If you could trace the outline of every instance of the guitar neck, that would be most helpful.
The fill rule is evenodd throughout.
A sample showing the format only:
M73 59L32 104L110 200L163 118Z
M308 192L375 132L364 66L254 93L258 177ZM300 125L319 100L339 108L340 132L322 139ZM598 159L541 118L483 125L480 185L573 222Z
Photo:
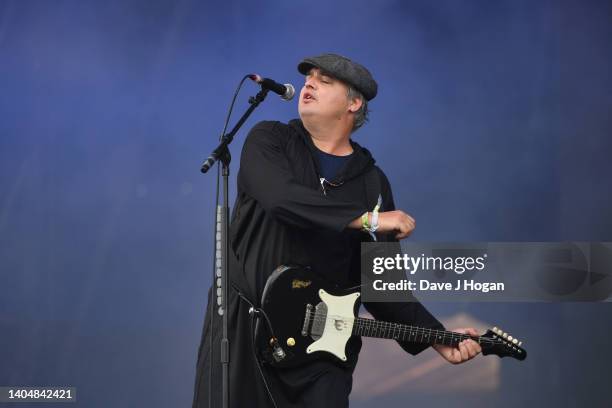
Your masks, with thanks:
M483 340L479 335L477 337L449 331L424 328L396 323L392 323L357 317L354 322L352 334L364 337L369 337L391 339L431 345L438 344L450 346L455 346L462 341L467 339L471 339L479 343Z

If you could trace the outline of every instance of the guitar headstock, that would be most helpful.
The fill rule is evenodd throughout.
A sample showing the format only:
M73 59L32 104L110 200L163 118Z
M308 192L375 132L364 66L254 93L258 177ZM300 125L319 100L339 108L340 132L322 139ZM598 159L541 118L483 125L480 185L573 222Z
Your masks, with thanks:
M522 347L522 342L507 333L496 327L492 327L494 328L489 330L482 336L481 335L482 340L480 343L483 355L494 354L500 357L504 357L509 356L521 361L525 359L527 354L525 350Z

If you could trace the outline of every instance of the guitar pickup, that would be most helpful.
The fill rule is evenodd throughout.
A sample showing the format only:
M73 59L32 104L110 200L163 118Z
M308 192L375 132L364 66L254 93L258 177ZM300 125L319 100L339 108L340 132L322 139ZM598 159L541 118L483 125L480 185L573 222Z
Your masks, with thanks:
M301 333L304 337L308 336L308 332L310 328L310 324L312 320L312 311L313 307L312 304L307 304L306 307L305 316Z

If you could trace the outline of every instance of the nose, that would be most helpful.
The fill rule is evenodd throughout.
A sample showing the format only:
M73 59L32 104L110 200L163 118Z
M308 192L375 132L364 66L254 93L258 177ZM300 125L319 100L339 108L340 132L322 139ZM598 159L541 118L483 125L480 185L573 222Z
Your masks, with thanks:
M305 82L304 87L306 88L315 89L316 81L316 79L312 76L307 76L305 80Z

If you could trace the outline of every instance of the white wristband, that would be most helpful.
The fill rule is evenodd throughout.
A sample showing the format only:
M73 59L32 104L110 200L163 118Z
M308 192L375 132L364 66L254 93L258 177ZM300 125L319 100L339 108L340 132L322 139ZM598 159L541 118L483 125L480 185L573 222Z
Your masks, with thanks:
M366 229L374 241L377 241L376 236L374 233L378 228L379 226L378 227L379 210L382 204L382 195L381 197L380 193L378 198L377 203L372 212L372 216L370 226L371 227Z

